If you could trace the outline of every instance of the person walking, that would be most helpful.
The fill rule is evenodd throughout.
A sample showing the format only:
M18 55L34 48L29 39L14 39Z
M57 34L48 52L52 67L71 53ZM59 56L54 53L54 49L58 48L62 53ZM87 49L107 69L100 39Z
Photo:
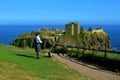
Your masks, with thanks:
M39 59L40 57L41 44L42 43L41 39L38 32L37 34L36 32L36 35L34 39L34 46L36 53L36 58Z

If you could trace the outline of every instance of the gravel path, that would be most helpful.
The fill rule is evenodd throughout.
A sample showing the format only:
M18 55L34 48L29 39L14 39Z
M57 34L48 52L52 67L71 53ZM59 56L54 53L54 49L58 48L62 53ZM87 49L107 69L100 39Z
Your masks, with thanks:
M99 80L120 80L120 76L117 75L110 72L105 71L100 69L96 69L98 68L93 66L87 65L87 66L83 64L85 63L79 63L79 64L75 62L73 61L75 60L72 61L68 59L67 60L64 56L60 56L56 54L53 54L54 56L55 57L60 61L66 64L70 67L77 71L81 74L85 75L92 78L92 79Z

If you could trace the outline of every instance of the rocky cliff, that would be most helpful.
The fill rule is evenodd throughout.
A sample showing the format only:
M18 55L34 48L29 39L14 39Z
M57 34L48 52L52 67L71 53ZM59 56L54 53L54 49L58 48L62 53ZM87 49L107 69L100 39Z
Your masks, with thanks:
M84 32L78 35L64 35L59 38L59 43L57 43L61 45L62 44L63 45L77 47L86 48L93 49L106 50L104 49L110 50L111 48L110 40L109 35L105 32L97 32L93 33L88 31L89 32Z

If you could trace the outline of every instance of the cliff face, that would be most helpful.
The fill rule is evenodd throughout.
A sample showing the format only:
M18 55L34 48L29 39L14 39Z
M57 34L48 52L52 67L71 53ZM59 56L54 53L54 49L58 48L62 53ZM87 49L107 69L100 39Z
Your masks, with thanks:
M13 40L12 45L15 46L24 48L27 47L31 48L35 47L33 46L35 35L37 33L33 32L30 32L32 33L28 33L22 34L15 39ZM54 40L55 38L54 39L55 33L53 32L38 32L40 35L41 39L43 43L41 44L42 46L42 48L49 48L56 43L55 42Z
M101 26L95 30L94 30L90 27L86 32L82 26L80 26L80 24L76 22L70 22L72 23L68 23L66 26L66 35L61 36L59 40L59 44L71 46L84 48L95 49L105 50L106 49L110 50L111 48L110 39L108 34L104 32L103 27Z
M19 35L16 39L13 40L12 45L15 46L25 48L23 47L28 47L32 48L34 39L34 33L27 33Z
M85 31L83 27L79 25L79 23L72 22L72 23L67 24L66 27L66 31L64 35L64 31L59 31L61 30L57 31L56 29L52 29L54 30L52 31L45 30L37 32L42 36L40 36L43 42L42 47L43 48L49 48L53 46L56 42L57 40L57 43L64 46L64 45L69 46L78 47L85 48L94 49L103 50L108 49L106 50L111 50L111 47L109 35L105 32L103 31L103 27L98 28L95 30L94 30L91 28L88 29L88 31ZM13 45L19 47L28 47L32 48L33 46L34 39L35 35L35 32L30 32L32 33L28 33L20 35L20 36L13 41Z
M59 44L71 46L85 48L95 49L104 50L106 49L109 50L111 49L110 39L108 34L104 32L97 32L93 33L88 31L89 32L85 32L78 35L64 35L59 38Z
M63 35L59 37L59 39L58 44L63 45L71 46L76 47L87 48L94 49L92 48L96 49L105 50L105 49L110 50L111 48L110 39L108 34L104 32L98 32L94 33L90 32L84 32L78 35ZM35 33L31 32L33 33L28 33L20 35L18 38L14 39L13 43L11 44L18 47L26 48L24 47L27 47L32 48L33 46L34 39L35 35ZM43 40L42 48L49 48L55 44L55 34L51 33L47 32L49 33L44 32L44 33L42 32L38 34L42 35L41 36L42 42Z

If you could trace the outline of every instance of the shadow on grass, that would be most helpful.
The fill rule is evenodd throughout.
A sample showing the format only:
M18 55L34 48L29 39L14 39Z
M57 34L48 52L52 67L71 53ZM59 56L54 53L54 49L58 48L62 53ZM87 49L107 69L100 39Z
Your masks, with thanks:
M49 58L49 56L47 55L45 55L42 57Z
M15 54L18 56L30 58L36 58L33 56L31 56L23 54Z

